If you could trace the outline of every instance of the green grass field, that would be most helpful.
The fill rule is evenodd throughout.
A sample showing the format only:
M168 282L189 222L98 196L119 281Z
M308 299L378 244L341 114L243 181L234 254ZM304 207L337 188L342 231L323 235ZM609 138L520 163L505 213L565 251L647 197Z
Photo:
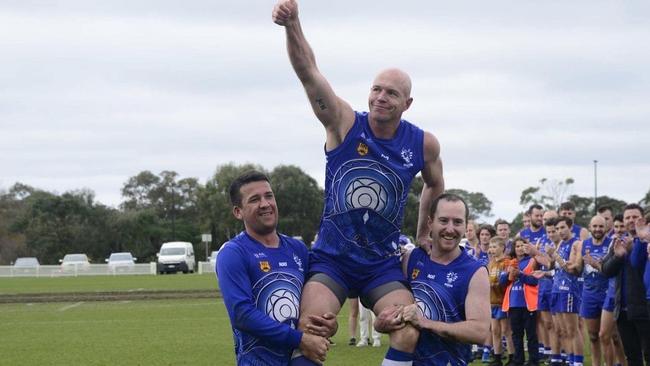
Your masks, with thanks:
M232 333L223 300L215 299L205 299L105 302L0 304L0 331L2 335L0 365L234 365ZM215 289L217 285L214 275L177 275L159 276L121 276L62 278L13 278L0 280L0 294L22 294L29 293L102 291ZM329 354L327 365L379 365L386 349L387 336L384 336L384 346L380 348L359 348L347 346L347 313L345 309L339 317L340 331L334 338L337 343Z
M116 302L10 304L0 305L0 332L2 336L0 365L234 365L234 355L231 329L223 302L219 299L211 300L187 300ZM333 339L338 343L329 353L327 365L379 365L386 349L387 336L382 348L359 348L347 346L347 337L344 331L348 327L343 313L341 318L341 331Z
M223 301L216 299L158 300L140 301L13 304L0 304L0 365L234 365L234 354L231 328ZM160 276L133 276L58 278L13 278L0 280L0 294L97 291L127 291L136 289L161 290L217 289L214 275L178 275ZM387 347L388 337L384 334L381 348L347 346L347 305L339 316L339 333L333 338L337 344L329 353L326 365L380 365ZM590 360L585 356L585 365L590 365Z
M0 280L0 294L53 293L77 292L112 291L131 291L140 289L151 290L184 290L207 289L217 289L218 285L214 274L176 274L174 275L136 275L114 276L92 276L40 278L21 277L15 278L4 278Z

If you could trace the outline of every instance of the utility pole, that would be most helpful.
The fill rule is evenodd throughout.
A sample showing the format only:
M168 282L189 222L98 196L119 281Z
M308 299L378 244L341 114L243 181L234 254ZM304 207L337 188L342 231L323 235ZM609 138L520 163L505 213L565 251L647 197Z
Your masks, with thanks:
M594 166L594 215L597 215L598 205L597 196L597 168L598 160L593 160Z

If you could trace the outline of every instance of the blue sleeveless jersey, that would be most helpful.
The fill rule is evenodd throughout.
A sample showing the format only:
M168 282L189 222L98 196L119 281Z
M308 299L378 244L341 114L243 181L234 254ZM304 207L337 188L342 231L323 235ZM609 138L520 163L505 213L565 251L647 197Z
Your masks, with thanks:
M544 227L541 227L538 231L534 231L530 229L532 228L527 228L523 230L519 233L519 236L523 238L528 240L531 244L538 244L546 234Z
M574 224L573 224L572 228L572 232L574 236L575 237L579 239L580 237L581 232L582 228L580 225Z
M601 274L598 270L587 264L584 265L582 275L584 279L583 294L589 292L605 292L608 285L608 279ZM583 241L581 254L584 258L588 250L591 257L597 260L601 260L607 253L612 239L605 237L601 245L594 245L593 239L591 237Z
M430 320L452 323L466 320L465 313L465 300L471 278L477 270L483 266L475 259L462 250L461 255L447 265L438 264L432 261L424 250L416 248L411 253L407 267L407 273L416 302L422 315ZM421 331L415 354L414 366L423 365L455 366L468 364L471 359L471 345L464 344L443 338L430 331Z
M317 257L322 256L332 259L341 267L359 270L377 265L391 258L398 265L399 248L398 244L404 209L412 179L424 167L423 146L423 131L405 120L401 121L394 138L387 140L374 137L369 125L367 113L355 112L355 122L340 146L326 153L325 203L317 240L312 250Z
M550 293L552 289L552 278L544 276L538 280L538 291L540 295L544 293ZM555 244L551 241L545 233L539 241L539 246L538 250L542 252L542 253L546 253L547 247L555 247ZM547 271L551 268L539 264L539 270Z
M308 250L302 242L280 234L280 246L276 248L268 248L250 237L246 232L242 232L223 246L219 253L217 267L217 277L232 327L237 365L244 366L259 366L264 365L275 366L288 365L293 349L299 346L302 335L297 329L299 316L299 303L305 275L308 270Z
M489 261L489 257L487 251L481 251L478 256L474 258L482 265L486 267Z
M570 293L579 296L581 292L580 284L578 282L578 277L557 266L553 281L552 293ZM571 239L561 242L557 249L557 253L564 261L568 261L570 256L571 251L573 244L579 239L576 237L572 237Z

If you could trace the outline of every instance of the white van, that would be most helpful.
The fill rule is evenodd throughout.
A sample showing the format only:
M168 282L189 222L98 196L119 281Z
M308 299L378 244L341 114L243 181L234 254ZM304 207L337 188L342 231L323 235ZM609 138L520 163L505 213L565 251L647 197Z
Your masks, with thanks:
M194 273L196 265L194 252L192 244L188 242L168 242L161 245L160 252L156 254L158 258L157 265L157 269L158 273L163 274L169 272L174 272L181 271L184 273Z

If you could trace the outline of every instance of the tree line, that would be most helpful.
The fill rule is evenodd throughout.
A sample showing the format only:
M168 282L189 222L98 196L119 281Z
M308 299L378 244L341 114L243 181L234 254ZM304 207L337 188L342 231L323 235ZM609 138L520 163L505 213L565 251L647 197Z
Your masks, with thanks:
M36 256L42 264L54 264L67 253L86 253L95 262L102 262L111 252L130 251L142 261L154 261L161 244L168 241L188 241L194 243L198 260L205 260L205 247L200 243L202 234L211 233L212 242L206 244L209 250L215 250L243 229L242 223L233 217L228 192L230 184L235 177L247 170L254 169L265 172L271 179L280 214L279 230L289 235L302 237L309 245L317 231L323 207L323 191L315 180L298 167L289 165L278 166L269 172L260 166L249 164L238 165L231 163L218 167L212 177L203 185L196 177L183 178L173 171L163 171L158 174L143 171L127 180L121 188L122 201L116 209L97 202L92 191L84 189L55 194L21 183L16 183L6 191L0 191L0 264L5 265L22 256ZM523 207L537 202L551 208L565 197L544 193L549 190L567 189L574 182L570 178L561 182L542 180L539 187L530 187L522 192L520 203ZM413 235L416 231L419 199L423 183L421 178L417 177L410 188L404 213L403 232ZM482 192L470 192L459 189L449 189L464 198L468 203L472 219L492 217L492 203ZM565 198L576 203L579 223L585 226L593 210L593 199L572 195ZM609 204L619 212L625 202L604 196L598 198L598 204ZM511 220L515 231L521 226L521 214ZM641 201L650 203L650 191Z

